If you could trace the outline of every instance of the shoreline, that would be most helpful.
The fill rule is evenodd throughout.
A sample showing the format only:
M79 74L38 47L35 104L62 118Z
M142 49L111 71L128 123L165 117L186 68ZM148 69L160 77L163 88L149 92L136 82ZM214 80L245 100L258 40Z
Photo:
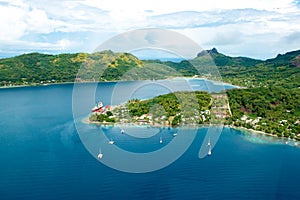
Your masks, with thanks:
M77 82L62 82L60 83L52 83L40 84L24 85L20 85L4 86L0 86L0 89L6 89L21 88L36 87L43 87L55 85L62 85L73 84Z
M85 124L90 124L100 126L121 127L131 127L152 128L160 128L164 129L166 128L175 129L180 128L184 129L197 128L203 128L218 127L218 124L197 125L193 125L177 126L176 127L161 125L156 125L144 124L144 125L133 123L105 123L93 121L90 121L87 116L80 121ZM299 141L295 139L292 139L284 137L279 137L275 135L269 133L265 133L265 132L252 129L248 129L244 127L238 127L230 125L224 125L221 127L226 128L230 128L234 130L249 134L254 137L258 137L255 135L262 135L270 138L274 138L280 140L280 139L285 141L286 142L281 144L284 145L288 145L298 147L300 147L300 144L298 144ZM295 142L292 145L291 142Z
M82 84L97 83L95 84L104 83L116 83L121 82L142 81L152 81L150 80L144 79L146 80L124 80L104 81L100 81L72 82L64 82L50 83L30 85L19 85L5 86L1 86L0 89L24 88L31 87L42 87L44 86L63 85L80 83ZM82 122L86 124L104 125L121 126L119 125L132 126L130 125L139 126L153 127L160 128L179 128L177 127L184 128L202 128L214 126L218 126L216 124L202 125L195 125L179 126L175 127L162 125L152 125L148 124L142 125L134 123L123 124L121 123L105 123L101 122L91 121L87 118L83 119ZM193 80L199 80L210 81L217 84L225 86L234 86L239 89L243 89L247 87L245 87L233 85L230 83L208 79L204 77L181 76L180 76L176 77L170 77L163 79L155 79L155 81L174 80L178 79ZM223 127L227 127L240 131L247 133L254 134L259 134L280 139L281 138L282 139L291 140L295 142L299 141L299 140L287 138L288 137L279 137L275 135L252 129L248 129L244 127L238 127L231 125L223 125Z
M20 85L4 86L0 86L0 90L1 89L22 88L33 87L50 86L55 85L63 85L67 84L86 83L86 84L91 83L98 83L96 84L103 83L115 83L122 82L141 81L152 81L154 80L146 79L144 80L122 80L104 81L89 81L75 82L77 81L71 82L64 82L46 83L42 83L44 84L39 83L24 85ZM234 85L230 83L226 82L219 81L215 80L208 79L204 77L183 76L177 76L179 77L168 77L164 79L155 79L155 81L159 81L172 80L180 79L193 80L191 79L198 80L211 81L211 82L216 84L217 85L229 86L233 86L239 89L243 89L246 88L246 87Z
M134 122L129 123L109 122L103 123L105 122L90 121L88 116L84 118L80 121L85 124L90 124L102 126L102 125L106 126L109 125L107 126L126 127L134 126L137 127L143 127L160 128L174 128L172 129L179 128L208 128L213 126L217 127L217 124L193 125L177 126L173 126L175 127L170 126L155 124L157 125L146 124L142 124L132 123Z
M281 137L279 137L276 135L275 135L261 131L256 130L252 129L250 129L243 127L238 127L231 125L229 126L227 127L229 127L236 130L244 132L254 133L268 136L278 138L279 138ZM284 138L288 139L289 138L283 137L282 138Z
M213 82L215 84L220 86L224 85L222 86L233 86L239 89L246 89L247 87L240 86L236 85L232 85L234 84L228 82L215 80L206 78L207 77L202 77L186 76L180 76L176 77L169 77L165 79L162 80L174 80L179 79L194 80L192 79L197 80L201 80Z
M279 140L282 139L280 140L285 140L285 145L289 145L297 147L300 147L300 144L298 144L299 140L295 139L293 139L285 137L279 137L276 135L275 135L261 131L256 130L252 129L248 129L244 127L238 127L230 125L231 126L226 126L228 127L238 131L240 131L244 133L251 134L249 135L254 136L258 134L258 135L262 135L267 137L274 138ZM291 141L295 143L294 144L290 144Z

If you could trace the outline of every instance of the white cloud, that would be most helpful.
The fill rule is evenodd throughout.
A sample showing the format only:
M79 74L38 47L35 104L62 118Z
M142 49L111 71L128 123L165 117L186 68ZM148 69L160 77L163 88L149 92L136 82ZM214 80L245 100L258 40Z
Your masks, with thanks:
M65 26L65 23L63 22L62 21L49 19L44 10L34 9L27 13L27 18L24 19L28 27L27 27L26 31L30 33L30 32L37 33L49 33L55 31L60 28Z
M0 40L12 40L21 37L24 33L26 29L27 25L24 21L20 20L24 17L25 14L22 9L21 9L17 7L13 7L9 6L10 7L5 6L1 6L1 3L0 6L0 25L1 29L0 34Z
M23 52L37 51L41 50L46 51L62 51L72 47L72 46L76 45L75 43L69 40L63 39L53 43L47 42L30 42L17 40L15 41L0 41L0 42L3 46L0 47L0 51L3 52L10 52L14 51L19 52L25 53Z
M250 0L238 0L240 1L232 0L209 0L211 1L203 0L163 0L129 0L125 1L113 0L108 1L106 0L86 0L82 1L87 5L104 9L110 11L115 18L120 17L128 18L139 17L145 15L145 10L150 10L153 12L147 13L154 15L186 11L196 11L221 10L244 9L251 8L261 10L287 12L295 11L295 4L293 0Z
M95 39L98 32L100 36L118 33L139 28L159 28L175 30L188 36L205 47L215 46L232 54L237 54L258 56L257 46L262 45L270 55L277 50L287 51L291 48L296 48L296 43L289 40L290 46L285 38L294 33L300 32L300 8L294 0L226 0L129 0L125 1L115 0L49 0L45 1L35 0L0 0L0 46L13 47L19 49L26 48L31 49L30 43L42 49L57 49L63 51L77 46L79 51L86 49L85 45L94 43L86 40L103 41L99 38ZM71 36L81 32L88 32L94 35L90 38L81 38L81 41L74 41ZM67 39L65 34L61 34L61 38L45 37L44 41L40 41L41 36L34 39L32 35L43 36L59 32L70 34Z
M0 26L2 29L0 33L0 40L16 40L20 39L23 35L33 33L49 33L54 31L58 28L64 26L64 24L62 21L49 19L45 11L33 8L21 1L13 1L6 4L0 4Z
M144 29L140 30L130 31L112 38L101 45L96 49L99 51L110 49L114 51L121 52L131 52L145 50L150 50L152 49L166 52L186 58L192 58L196 56L198 52L202 50L199 45L189 38L183 35L176 32L158 29Z

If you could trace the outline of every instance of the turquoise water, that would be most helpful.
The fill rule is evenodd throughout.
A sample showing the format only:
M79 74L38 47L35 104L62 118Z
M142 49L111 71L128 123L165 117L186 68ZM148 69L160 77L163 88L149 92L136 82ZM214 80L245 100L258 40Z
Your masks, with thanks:
M212 152L212 156L199 159L198 154L208 128L198 128L191 144L179 158L169 165L159 170L147 173L125 173L109 167L98 161L90 152L80 138L76 127L91 134L86 136L103 134L108 138L113 138L117 147L124 150L137 153L145 153L159 150L169 145L183 133L190 136L189 130L167 129L154 129L158 133L151 137L143 138L132 137L128 134L120 134L119 127L101 127L79 123L75 127L72 110L72 98L73 84L34 87L5 89L0 90L0 199L166 199L300 199L300 171L300 149L292 146L281 144L282 142L271 143L262 138L257 139L241 132L228 128L224 129ZM103 83L98 85L96 99L101 99L105 103L109 103L111 94L116 83ZM157 94L169 92L168 90L157 87L146 86L146 90L138 90L132 93L134 97L147 98ZM94 104L83 96L82 105L78 111L80 115L85 116ZM147 127L133 127L129 132L138 133L149 131ZM124 82L121 87L124 92L134 83L130 82ZM84 91L89 91L90 84L82 84L79 88ZM174 151L181 148L184 144L179 142L175 145ZM108 158L110 154L103 149L104 158ZM193 85L202 85L201 81L197 80ZM159 143L159 137L163 135L163 144ZM172 136L178 132L178 136Z

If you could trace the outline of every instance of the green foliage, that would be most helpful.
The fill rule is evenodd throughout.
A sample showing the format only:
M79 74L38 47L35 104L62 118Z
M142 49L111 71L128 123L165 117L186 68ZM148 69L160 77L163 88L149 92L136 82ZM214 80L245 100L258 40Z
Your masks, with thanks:
M219 70L222 77L225 81L230 82L237 85L249 87L264 87L273 85L280 86L287 88L295 88L300 87L300 73L299 60L300 50L298 51L290 52L283 55L279 55L275 58L264 61L250 59L248 58L230 58L231 61L226 63L221 63L215 62ZM220 57L225 57L221 54L217 54L212 56L215 60Z
M283 135L287 136L291 136L292 133L299 134L299 130L300 108L300 91L297 89L286 89L282 87L274 87L262 88L238 89L227 90L227 93L232 113L232 120L236 122L234 124L237 126L243 126L247 128L253 128L250 123L246 123L240 120L243 115L247 115L249 119L255 119L260 116L262 120L257 124L261 128L259 129L268 133Z
M145 114L151 114L155 118L162 118L169 119L172 125L176 125L181 122L182 117L183 113L186 118L198 116L200 111L208 109L211 99L209 94L206 92L195 91L197 92L176 92L168 94L158 96L151 99L141 101L136 99L130 100L127 105L129 112L132 117L139 117Z
M191 60L185 60L178 63L169 61L165 62L157 60L152 60L142 61L128 53L115 53L109 50L90 54L83 53L69 54L51 55L35 53L31 53L18 56L12 58L0 59L0 86L9 85L27 85L51 83L73 82L77 76L77 81L103 81L126 80L153 79L161 79L173 76L191 76L198 75L213 78L214 74L220 74L225 81L230 82L237 85L249 87L260 87L273 85L280 86L287 88L295 88L300 87L300 62L299 51L290 52L265 61L242 57L230 57L220 53L215 49L200 52L197 57ZM212 72L214 63L218 69ZM149 66L148 69L145 65Z
M111 51L104 51L91 54L82 53L70 54L49 55L37 53L33 53L25 54L11 58L0 59L0 86L11 85L29 85L68 82L74 82L77 76L78 81L89 81L112 80L119 80L126 72L132 68L142 66L142 62L132 55L127 53L115 53Z
M110 117L111 116L113 116L113 113L111 111L107 111L106 114L106 115Z
M92 114L89 118L90 121L99 122L104 123L102 122L113 123L117 121L113 118L111 118L109 117L113 115L111 115L106 113L107 114L100 113L102 114Z
M176 115L172 121L171 125L174 126L176 126L180 124L181 122L182 115L181 117L181 115L177 115L177 117Z
M153 60L142 61L129 53L115 53L109 50L91 54L83 53L52 55L33 53L26 54L10 58L0 59L0 86L21 85L30 85L54 83L81 81L99 81L130 80L166 78L172 76L191 76L198 75L213 79L214 74L220 74L224 80L233 84L247 87L249 89L235 89L227 91L232 112L232 117L227 119L226 123L253 128L281 136L296 138L300 131L300 111L299 107L300 103L299 91L300 85L300 50L287 53L265 61L242 57L232 57L221 54L215 49L200 52L197 57L191 60L185 60L178 63ZM196 92L192 94L187 92L179 92L163 95L145 101L135 100L128 101L129 115L138 117L151 112L156 119L165 116L170 123L174 125L180 123L188 116L194 116L201 110L210 109L210 95L204 92ZM90 117L91 121L113 122L112 113L108 112L104 114L95 114ZM240 120L243 115L247 115L251 119L262 117L259 123L254 125ZM213 71L212 64L217 66L217 70ZM198 123L205 123L200 118ZM287 121L280 123L283 119Z
M132 116L137 116L139 117L149 112L149 106L145 101L141 101L136 99L134 100L130 100L128 104L129 114Z

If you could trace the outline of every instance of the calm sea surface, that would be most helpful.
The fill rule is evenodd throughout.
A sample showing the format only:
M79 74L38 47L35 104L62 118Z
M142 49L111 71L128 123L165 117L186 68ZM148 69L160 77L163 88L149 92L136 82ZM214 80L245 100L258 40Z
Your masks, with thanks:
M162 83L146 84L133 88L137 82L127 82L119 83L119 89L115 90L117 83L102 83L97 86L94 99L90 100L88 96L81 95L81 102L75 116L77 123L75 127L72 109L73 84L4 89L0 89L0 199L300 199L300 149L286 144L282 141L263 137L255 137L225 127L220 137L212 151L212 155L199 160L198 154L208 128L198 129L191 143L177 160L162 169L146 173L126 173L111 168L99 162L91 152L98 152L98 147L92 150L85 148L86 143L82 141L82 133L78 135L78 130L85 132L87 138L93 134L103 134L108 138L112 138L115 142L114 147L138 154L157 151L171 144L173 140L178 139L174 147L174 152L184 146L180 142L180 134L190 134L189 130L167 129L157 129L157 134L145 138L119 133L120 127L99 127L81 123L81 118L87 116L96 99L102 101L106 104L110 104L112 95L115 102L121 103L128 94L133 98L147 98L172 91L169 87L161 87ZM204 84L204 80L190 80L193 89L210 90L220 90L214 83ZM80 95L93 90L93 84L82 84L77 87ZM133 134L151 132L152 128L142 127L128 127ZM103 148L104 159L110 156L107 149ZM177 84L176 89L181 90L181 84ZM126 157L118 162L126 162ZM162 136L163 144L158 143ZM178 136L172 137L175 132ZM116 96L113 91L118 91Z

